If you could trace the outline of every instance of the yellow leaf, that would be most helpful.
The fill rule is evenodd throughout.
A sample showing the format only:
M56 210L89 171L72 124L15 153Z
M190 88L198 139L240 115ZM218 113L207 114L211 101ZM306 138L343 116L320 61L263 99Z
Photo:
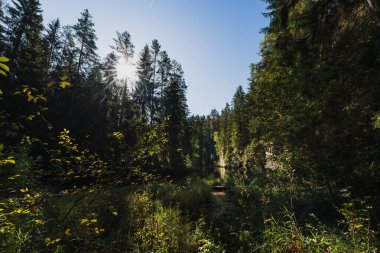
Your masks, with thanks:
M96 223L97 221L97 219L93 219L92 218L91 223Z
M7 72L9 72L9 67L6 65L2 63L0 63L0 68L1 68Z
M95 230L96 234L99 234L100 232L104 232L104 229L96 227Z
M10 180L15 180L17 176L18 177L22 176L19 174L17 174L15 175L7 178Z
M70 86L71 84L70 83L66 81L61 81L63 82L59 82L61 83L59 84L62 89L66 89L65 88Z
M35 223L38 224L43 224L45 223L41 220L35 220Z
M115 211L111 213L115 216L119 215L118 214L118 213L119 212Z
M0 57L0 62L9 62L9 59L5 57Z
M0 70L0 74L6 76L7 76L6 72L5 72L2 70Z
M88 219L82 219L81 222L81 224L86 223L90 222L89 221Z
M14 159L10 157L4 160L0 160L0 165L1 163L4 164L13 164L14 165L16 163Z
M71 229L69 228L65 230L65 234L68 236L71 236Z
M20 189L20 192L25 193L29 191L27 187L24 189Z

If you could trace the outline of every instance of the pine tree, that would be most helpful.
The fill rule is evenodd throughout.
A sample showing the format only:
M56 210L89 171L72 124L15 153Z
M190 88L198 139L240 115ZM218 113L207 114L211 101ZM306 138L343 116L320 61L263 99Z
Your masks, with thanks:
M216 112L214 109L211 114L206 117L197 115L189 117L187 120L191 130L191 143L192 151L191 149L192 167L197 170L198 170L201 175L206 176L210 175L214 173L214 162L216 158L216 154L214 138L214 131L219 130L213 127L216 119Z
M218 131L215 132L215 136L214 137L216 145L216 148L219 158L224 161L224 163L228 163L232 154L231 135L231 113L232 115L231 109L229 104L227 103L224 108L221 112L219 122L220 120Z
M292 1L270 0L269 7L270 24L261 50L262 60L255 68L251 78L254 82L249 93L251 108L251 136L272 145L274 153L280 155L286 151L291 153L291 164L298 177L313 178L316 182L325 184L333 199L338 188L356 184L358 191L367 191L380 181L375 177L367 177L368 164L372 164L372 168L379 167L378 159L373 148L379 137L374 131L370 120L379 108L378 76L374 74L378 67L376 63L380 53L379 40L380 42L379 27L376 21L376 11L369 6L376 1L308 1L304 0ZM361 185L368 185L365 190Z
M72 27L75 33L75 37L79 46L78 51L77 73L78 75L81 73L84 64L92 66L95 61L96 63L97 56L96 52L97 48L96 44L97 38L94 28L94 24L92 21L92 17L87 8L81 14L82 16L78 19L78 23Z
M8 40L8 45L6 53L11 60L12 58L11 68L15 71L18 81L24 83L28 83L37 88L42 88L42 78L45 72L43 68L44 58L41 36L43 29L42 21L43 21L39 0L14 0L8 9L9 16L5 17L6 31L6 36Z
M113 61L109 67L113 68L114 73L116 76L116 64L129 64L133 58L134 52L134 46L131 39L131 35L126 31L122 33L117 32L117 36L113 39L115 43L115 46L112 46L113 49L116 50L116 54L110 54L108 60ZM119 128L122 128L125 115L129 112L125 112L131 108L130 103L127 92L128 88L128 77L126 77L125 80L112 80L112 85L114 81L115 82L119 81L123 82L122 86L123 86L121 93L121 102L120 109L119 124ZM116 77L110 77L115 78Z
M60 71L63 77L65 75L71 77L75 71L75 63L78 53L77 49L76 48L74 37L73 30L71 26L64 26L62 29L62 33L60 37L62 38L62 51L59 57L59 61L60 63L57 67Z
M58 60L61 47L62 47L61 34L61 28L60 21L61 20L57 19L50 22L45 30L46 32L43 39L45 45L47 56L47 63L48 69L50 69L56 65L58 64Z
M138 80L136 86L135 94L135 98L139 106L141 113L142 117L150 123L155 113L155 108L151 107L152 101L155 97L151 95L154 94L154 84L152 80L153 75L152 60L148 44L147 46L146 44L140 55L137 68Z
M157 83L156 77L158 65L158 57L160 52L161 46L157 40L156 39L152 41L151 49L152 61L152 68L153 74L152 79L152 83L150 91L150 99L151 97L149 108L150 106L150 124L153 124L156 114L158 111L158 106L159 108L158 101L157 92L156 90L159 86L158 81Z
M157 39L156 41L156 39L152 41L151 50L151 54L153 58L152 63L153 61L153 79L155 83L156 81L156 75L158 66L158 59L161 47Z
M172 67L171 61L166 51L161 51L160 54L160 58L158 61L158 68L157 72L159 75L159 106L158 104L159 109L160 117L163 117L164 110L163 100L163 96L165 87L168 85L170 74Z
M243 90L242 86L239 86L236 91L233 98L232 122L232 144L234 152L238 154L242 152L247 144L248 140L248 135L247 122L248 122L246 110L247 110L246 96Z
M118 32L115 33L117 33L117 37L113 39L115 43L115 46L110 47L117 51L117 53L121 55L126 62L128 62L133 58L134 52L134 45L132 44L131 35L126 31L122 33Z
M170 79L169 85L165 88L164 93L164 99L165 115L168 120L168 130L167 128L168 136L168 155L170 167L173 169L178 167L180 168L184 166L184 147L186 140L189 136L185 136L187 129L187 116L188 112L185 93L186 91L186 85L184 85L184 81L182 76L173 74Z

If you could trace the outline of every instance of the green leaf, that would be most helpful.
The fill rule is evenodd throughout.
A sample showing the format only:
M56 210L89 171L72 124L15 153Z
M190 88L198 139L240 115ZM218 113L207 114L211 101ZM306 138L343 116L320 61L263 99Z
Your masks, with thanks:
M6 159L2 161L0 161L4 164L13 164L14 165L16 163L14 159L13 158L10 158Z
M60 84L60 87L64 89L67 87L69 87L71 84L70 83L66 81L62 81Z
M0 63L0 67L6 71L9 72L9 67L6 65L2 63Z
M0 62L9 62L9 59L5 57L0 57Z
M5 72L2 70L0 70L0 74L6 76L7 76L6 72Z
M86 219L82 219L81 222L81 224L88 223L89 221L89 220L85 218Z

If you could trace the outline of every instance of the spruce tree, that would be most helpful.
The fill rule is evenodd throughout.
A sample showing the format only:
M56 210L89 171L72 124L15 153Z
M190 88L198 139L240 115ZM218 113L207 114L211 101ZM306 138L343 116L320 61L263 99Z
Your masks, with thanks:
M151 95L154 94L154 84L152 80L153 74L152 61L152 57L148 45L145 46L140 55L137 68L138 80L137 82L134 96L139 106L141 113L142 117L150 123L155 112L155 108L151 108L152 101L155 97Z
M170 76L170 74L172 66L171 61L166 51L161 51L159 57L160 55L160 59L158 61L158 67L157 72L159 76L159 106L158 104L159 109L160 117L163 117L164 110L163 99L164 90L168 84Z
M62 74L71 77L75 71L75 64L78 53L75 42L73 30L71 26L65 26L62 28L62 32L60 37L62 38L62 51L59 57L59 60L60 64L56 67L59 68Z
M9 16L5 17L6 31L6 35L8 42L8 46L6 52L7 56L12 60L11 67L14 71L19 83L27 83L37 88L42 88L42 78L46 70L43 69L44 64L44 55L41 37L43 29L42 21L43 21L39 0L13 0L8 9Z
M152 41L151 49L152 61L152 68L153 74L152 79L152 83L150 91L150 99L151 97L149 108L150 106L150 123L152 124L156 115L157 114L159 105L158 104L157 89L159 85L157 81L157 75L158 61L158 57L160 52L161 46L157 40L156 39Z
M247 110L246 96L243 90L242 86L239 86L236 91L233 98L232 124L232 144L234 152L238 154L242 152L247 144L248 139L248 135L247 122L248 122L246 110Z
M61 20L57 19L50 22L45 30L45 34L43 38L44 43L47 56L47 65L50 70L53 66L58 64L58 59L62 45L61 36L61 28L60 21Z
M184 85L184 81L182 76L173 74L170 79L169 85L165 88L164 92L164 96L163 100L165 109L165 116L168 120L167 124L168 140L168 155L170 167L173 169L176 168L180 168L184 166L184 145L186 140L190 136L185 136L187 129L187 116L188 112L185 93L186 91L186 85Z
M77 24L73 26L73 28L78 45L78 53L77 72L78 76L82 70L84 65L92 66L97 59L97 55L96 52L97 48L96 44L97 38L94 28L94 24L92 20L92 17L87 9L82 12Z
M110 47L115 50L126 62L128 62L133 58L134 52L134 45L132 44L131 35L126 31L122 33L118 32L116 32L117 36L113 39L115 44L115 46Z
M133 59L134 53L134 46L132 42L131 35L126 31L122 33L116 31L116 38L114 38L115 45L110 47L116 51L116 53L111 53L108 58L108 67L113 69L115 76L110 78L116 79L117 72L116 70L117 64L131 64L131 60ZM128 90L128 76L123 80L112 80L112 84L115 82L121 82L122 89L120 95L121 96L120 103L119 127L120 129L124 125L123 121L125 120L125 115L131 112L126 111L131 108L127 92Z

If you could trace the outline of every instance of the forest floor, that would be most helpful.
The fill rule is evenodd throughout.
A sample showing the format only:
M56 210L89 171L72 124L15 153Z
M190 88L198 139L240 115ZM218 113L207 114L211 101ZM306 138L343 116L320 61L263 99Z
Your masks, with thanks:
M235 206L227 188L223 186L213 186L213 190L211 192L211 197L212 217L214 218L218 218L224 215L229 213Z

